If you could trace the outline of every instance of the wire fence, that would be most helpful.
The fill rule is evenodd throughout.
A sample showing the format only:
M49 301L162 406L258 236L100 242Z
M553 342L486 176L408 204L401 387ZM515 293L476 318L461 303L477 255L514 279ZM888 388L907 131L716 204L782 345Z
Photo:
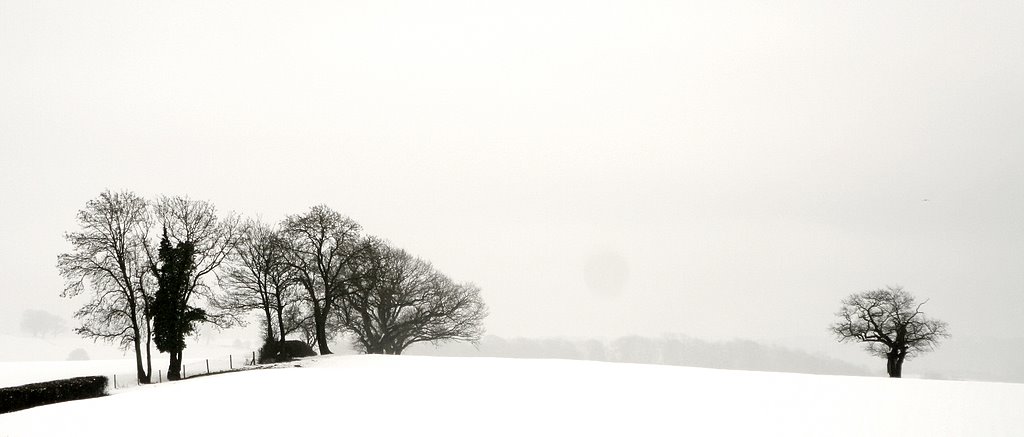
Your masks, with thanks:
M257 353L253 351L248 353L236 354L212 358L194 359L184 359L181 370L182 379L218 373L240 370L246 367L256 364ZM118 373L108 374L107 390L118 390L136 387L143 385L139 379L136 372L130 373ZM155 384L168 382L166 369L153 367L150 384Z

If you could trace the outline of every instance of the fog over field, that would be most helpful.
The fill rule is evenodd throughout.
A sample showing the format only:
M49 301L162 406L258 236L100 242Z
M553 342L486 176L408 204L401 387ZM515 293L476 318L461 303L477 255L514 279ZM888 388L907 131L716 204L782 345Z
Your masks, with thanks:
M76 212L105 189L135 191L142 196L183 195L271 223L324 203L400 247L429 260L453 278L476 283L490 311L486 332L507 342L560 340L612 344L623 337L684 338L716 350L789 351L821 358L812 370L855 369L884 376L884 363L853 344L838 344L828 330L844 296L896 284L922 299L927 315L948 322L952 336L933 353L907 361L906 376L1024 382L1024 69L1024 2L1007 0L918 2L574 0L224 2L0 1L0 360L62 360L79 347L93 359L119 358L117 348L77 339L69 332L82 301L62 298L56 255L70 250L63 233L76 230ZM205 328L184 354L200 354L204 343L245 352L261 341L255 325L218 333ZM32 332L20 324L29 310L43 310L63 320L62 332ZM501 354L494 340L466 354Z

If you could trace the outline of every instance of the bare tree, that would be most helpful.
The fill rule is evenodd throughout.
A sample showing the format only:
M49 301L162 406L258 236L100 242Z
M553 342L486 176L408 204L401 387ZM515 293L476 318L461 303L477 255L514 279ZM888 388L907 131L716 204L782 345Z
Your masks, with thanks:
M316 340L320 354L331 354L328 344L328 324L336 306L349 291L357 271L356 259L359 254L360 226L354 221L323 205L312 207L306 214L288 216L282 226L282 233L288 244L285 257L295 279L306 291L306 300L312 313Z
M363 251L363 273L358 276L357 291L346 296L341 311L346 327L354 334L356 348L367 353L400 354L411 344L421 342L469 341L477 343L484 331L482 322L488 312L479 294L479 288L472 284L458 284L436 270L431 264L404 251L375 240L369 240L364 245L369 248Z
M71 298L90 291L89 300L75 315L83 324L74 330L84 337L112 342L117 341L123 349L132 348L135 355L138 380L143 383L149 383L151 372L151 330L149 308L155 285L146 261L146 234L149 223L148 206L145 200L130 191L117 193L106 190L95 199L89 201L76 217L81 231L66 234L65 238L72 244L72 251L58 255L58 268L66 283L62 296ZM143 367L143 340L145 344L145 367Z
M175 289L174 305L175 311L190 311L198 317L198 322L209 322L220 328L242 323L242 312L224 310L216 311L208 303L215 299L214 290L207 281L236 247L241 236L241 229L238 218L233 213L220 218L210 202L192 200L186 197L174 197L162 196L157 201L154 209L168 241L175 243L178 249L185 247L192 262L190 266L182 269L185 273L180 291ZM183 341L173 339L165 342L171 357L168 373L169 380L179 375L184 345ZM161 277L161 269L166 266L159 266L153 249L147 245L150 267L155 277ZM170 337L175 337L191 331L190 323L171 329ZM171 316L169 320L182 320L182 315ZM196 311L203 305L209 310Z
M278 232L267 225L258 221L250 220L245 224L239 244L234 248L226 261L218 280L226 293L215 297L214 305L225 310L235 312L245 312L257 310L263 311L266 340L284 342L286 334L295 327L286 327L285 311L296 299L294 290L295 282L290 268L284 259L285 245ZM275 333L275 319L277 328Z
M839 321L831 326L831 330L841 343L851 341L866 343L866 349L869 353L887 359L887 375L896 378L901 377L903 364L905 360L921 353L934 350L940 340L949 337L946 322L926 317L921 308L927 301L918 303L913 296L900 287L888 287L854 294L843 300L841 309L837 314Z

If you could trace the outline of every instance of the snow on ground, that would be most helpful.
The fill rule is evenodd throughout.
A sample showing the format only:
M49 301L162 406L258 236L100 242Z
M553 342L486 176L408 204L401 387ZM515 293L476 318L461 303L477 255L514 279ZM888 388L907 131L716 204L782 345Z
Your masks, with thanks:
M51 405L0 415L0 436L59 436L300 435L304 434L489 436L496 435L769 435L789 436L1024 435L1024 385L1016 384L807 375L581 361L393 356L339 356L304 360L296 366L224 374L127 390L102 398ZM159 424L159 415L169 411L168 424Z

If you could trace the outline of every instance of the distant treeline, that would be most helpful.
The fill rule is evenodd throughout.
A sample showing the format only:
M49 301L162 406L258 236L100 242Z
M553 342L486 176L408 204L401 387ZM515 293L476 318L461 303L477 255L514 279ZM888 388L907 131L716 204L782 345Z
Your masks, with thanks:
M840 360L782 347L762 344L747 340L735 340L724 342L710 342L683 336L670 336L656 337L628 336L609 341L554 338L535 339L523 338L507 339L495 336L485 336L477 348L469 344L447 344L437 348L427 345L417 345L410 348L407 353L415 355L574 359L647 364L660 364L727 369L849 375L870 375L867 369Z

